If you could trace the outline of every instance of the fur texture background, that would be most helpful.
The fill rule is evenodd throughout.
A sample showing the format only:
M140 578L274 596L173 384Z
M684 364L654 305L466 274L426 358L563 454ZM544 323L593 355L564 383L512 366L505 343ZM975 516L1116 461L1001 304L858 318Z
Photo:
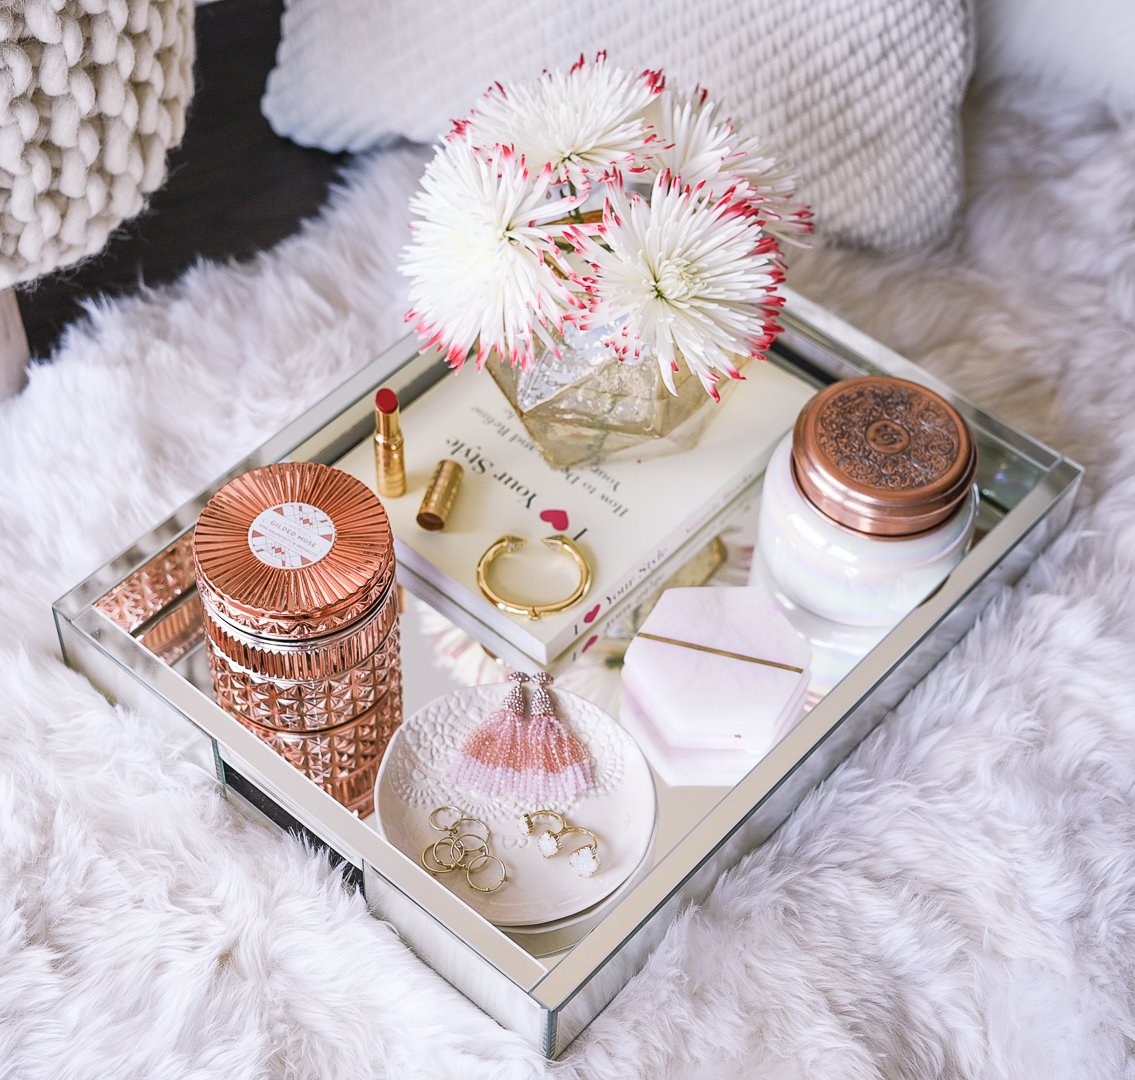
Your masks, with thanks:
M983 86L1008 77L1027 77L1039 82L1062 85L1072 92L1090 93L1105 97L1112 105L1130 114L1135 108L1135 6L1123 0L1114 0L1078 5L1059 0L974 0L977 22L977 79Z
M774 838L724 879L708 903L681 917L648 965L553 1071L572 1077L970 1078L1135 1076L1135 407L1135 128L1099 104L1001 87L967 117L972 194L963 227L951 248L893 259L821 249L797 260L791 282L1089 467L1087 487L1072 527ZM248 266L199 266L176 288L94 309L18 397L0 407L0 1052L0 1078L538 1077L546 1065L426 970L306 851L235 820L213 792L207 768L154 721L115 709L59 662L49 603L402 332L400 283L392 271L422 150L402 147L362 164L321 221Z

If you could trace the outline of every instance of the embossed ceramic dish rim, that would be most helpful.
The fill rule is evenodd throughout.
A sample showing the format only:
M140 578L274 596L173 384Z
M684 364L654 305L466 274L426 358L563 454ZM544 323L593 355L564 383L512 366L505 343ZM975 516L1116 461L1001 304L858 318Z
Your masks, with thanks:
M461 871L437 876L447 888L495 925L505 928L539 926L588 912L614 893L641 865L655 834L658 817L657 795L649 765L632 737L608 714L594 704L568 691L552 688L558 716L585 744L596 766L598 740L588 737L597 729L622 745L626 755L622 779L609 795L584 794L565 815L570 824L591 829L599 837L600 870L590 878L579 877L568 865L568 853L590 842L584 833L566 833L560 853L547 860L537 853L534 837L522 837L516 823L516 814L509 805L486 821L493 833L489 851L505 861L510 879L498 892L481 894L469 887ZM426 846L444 835L430 828L427 820L432 807L411 806L398 794L389 776L403 761L418 762L407 743L412 733L426 736L440 724L479 722L500 708L507 687L502 682L461 688L433 700L405 720L388 745L375 784L376 829L415 862ZM469 794L461 785L439 778L445 790L445 802L465 810L469 805ZM633 823L630 829L612 829L612 823L624 815ZM550 823L537 821L537 836Z

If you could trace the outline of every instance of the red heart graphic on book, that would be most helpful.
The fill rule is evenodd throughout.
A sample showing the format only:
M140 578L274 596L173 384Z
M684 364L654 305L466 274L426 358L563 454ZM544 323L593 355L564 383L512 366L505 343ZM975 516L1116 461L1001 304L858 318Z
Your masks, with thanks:
M540 519L548 523L560 533L566 532L569 526L569 520L567 512L563 510L552 509L542 511L539 515Z
M584 623L591 623L594 619L600 610L601 604L596 604L594 608L584 615Z
M581 649L581 653L586 652L598 639L598 635L592 635L589 639Z

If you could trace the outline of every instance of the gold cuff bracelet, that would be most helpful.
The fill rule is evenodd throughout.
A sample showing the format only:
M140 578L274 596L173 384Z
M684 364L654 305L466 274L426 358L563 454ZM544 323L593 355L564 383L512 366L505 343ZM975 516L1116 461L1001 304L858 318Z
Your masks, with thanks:
M569 609L579 603L587 593L591 584L591 570L583 554L570 538L561 534L542 538L542 543L550 549L564 552L575 562L580 573L580 581L576 588L568 597L550 604L536 605L524 605L512 602L498 595L488 583L487 576L489 566L498 555L513 552L526 545L526 540L513 536L504 536L492 544L480 558L477 568L477 583L484 596L500 610L513 615L526 616L531 620L537 620L545 615L558 613Z

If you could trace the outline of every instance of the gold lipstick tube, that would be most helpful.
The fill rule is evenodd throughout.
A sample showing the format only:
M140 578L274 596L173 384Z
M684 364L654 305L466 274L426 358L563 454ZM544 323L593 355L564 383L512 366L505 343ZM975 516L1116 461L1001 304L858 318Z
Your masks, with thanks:
M384 387L377 392L375 402L375 436L376 487L380 496L394 498L402 496L405 492L405 471L402 433L400 423L399 401L396 392Z

